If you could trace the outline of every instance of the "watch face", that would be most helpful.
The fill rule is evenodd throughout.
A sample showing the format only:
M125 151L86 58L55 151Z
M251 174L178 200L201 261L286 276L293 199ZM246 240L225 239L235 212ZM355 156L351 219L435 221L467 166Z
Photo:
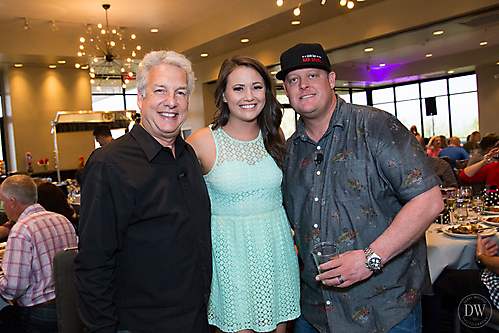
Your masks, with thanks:
M375 270L379 270L381 265L381 259L376 257L371 257L368 262L370 269Z

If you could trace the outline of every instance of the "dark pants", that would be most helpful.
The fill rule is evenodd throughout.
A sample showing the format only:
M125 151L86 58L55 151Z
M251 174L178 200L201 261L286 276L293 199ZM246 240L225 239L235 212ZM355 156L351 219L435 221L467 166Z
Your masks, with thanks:
M27 307L22 307L17 305L4 307L0 312L0 332L4 333L57 333L58 329L56 305L51 303L50 305Z

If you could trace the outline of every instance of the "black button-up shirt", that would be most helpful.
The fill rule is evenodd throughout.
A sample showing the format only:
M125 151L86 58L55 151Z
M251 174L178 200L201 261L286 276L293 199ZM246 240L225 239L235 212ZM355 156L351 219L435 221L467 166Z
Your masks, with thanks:
M310 251L316 243L327 241L338 244L342 252L366 248L385 231L404 204L413 198L439 184L439 180L417 140L395 117L383 111L367 107L348 104L339 98L327 130L317 143L310 139L306 132L302 121L298 122L297 132L285 143L290 155L285 158L285 177L283 182L284 202L289 219L295 231L295 239L300 256L305 266L301 274L301 303L303 316L321 332L380 332L387 331L406 317L418 303L422 293L428 290L430 283L426 259L426 245L423 238L387 263L380 273L347 288L326 287L314 279L318 273Z
M193 149L178 136L175 143L176 159L169 148L165 148L140 126L136 125L131 132L94 151L84 169L82 185L79 252L75 260L80 311L89 332L114 332L127 329L133 333L142 332L209 332L206 312L211 279L210 203L203 177Z

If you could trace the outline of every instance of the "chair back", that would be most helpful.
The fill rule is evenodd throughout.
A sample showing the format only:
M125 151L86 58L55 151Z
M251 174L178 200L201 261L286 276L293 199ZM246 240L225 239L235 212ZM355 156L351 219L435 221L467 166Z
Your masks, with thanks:
M82 333L85 327L81 321L77 312L77 300L75 282L75 272L74 259L77 252L77 247L65 249L56 253L53 259L54 278L56 298L56 304L58 320L59 333Z

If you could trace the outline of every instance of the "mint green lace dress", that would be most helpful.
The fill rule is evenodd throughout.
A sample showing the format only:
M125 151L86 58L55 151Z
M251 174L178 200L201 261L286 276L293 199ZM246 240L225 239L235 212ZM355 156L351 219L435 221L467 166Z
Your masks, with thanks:
M222 129L212 131L216 147L217 156L213 168L205 177L211 201L212 217L213 274L208 313L209 324L216 326L225 332L235 332L245 329L251 329L257 332L266 332L274 330L278 323L288 321L298 317L300 313L299 294L299 270L290 227L282 203L281 186L282 172L265 149L261 133L257 139L247 142L238 141L228 136Z

